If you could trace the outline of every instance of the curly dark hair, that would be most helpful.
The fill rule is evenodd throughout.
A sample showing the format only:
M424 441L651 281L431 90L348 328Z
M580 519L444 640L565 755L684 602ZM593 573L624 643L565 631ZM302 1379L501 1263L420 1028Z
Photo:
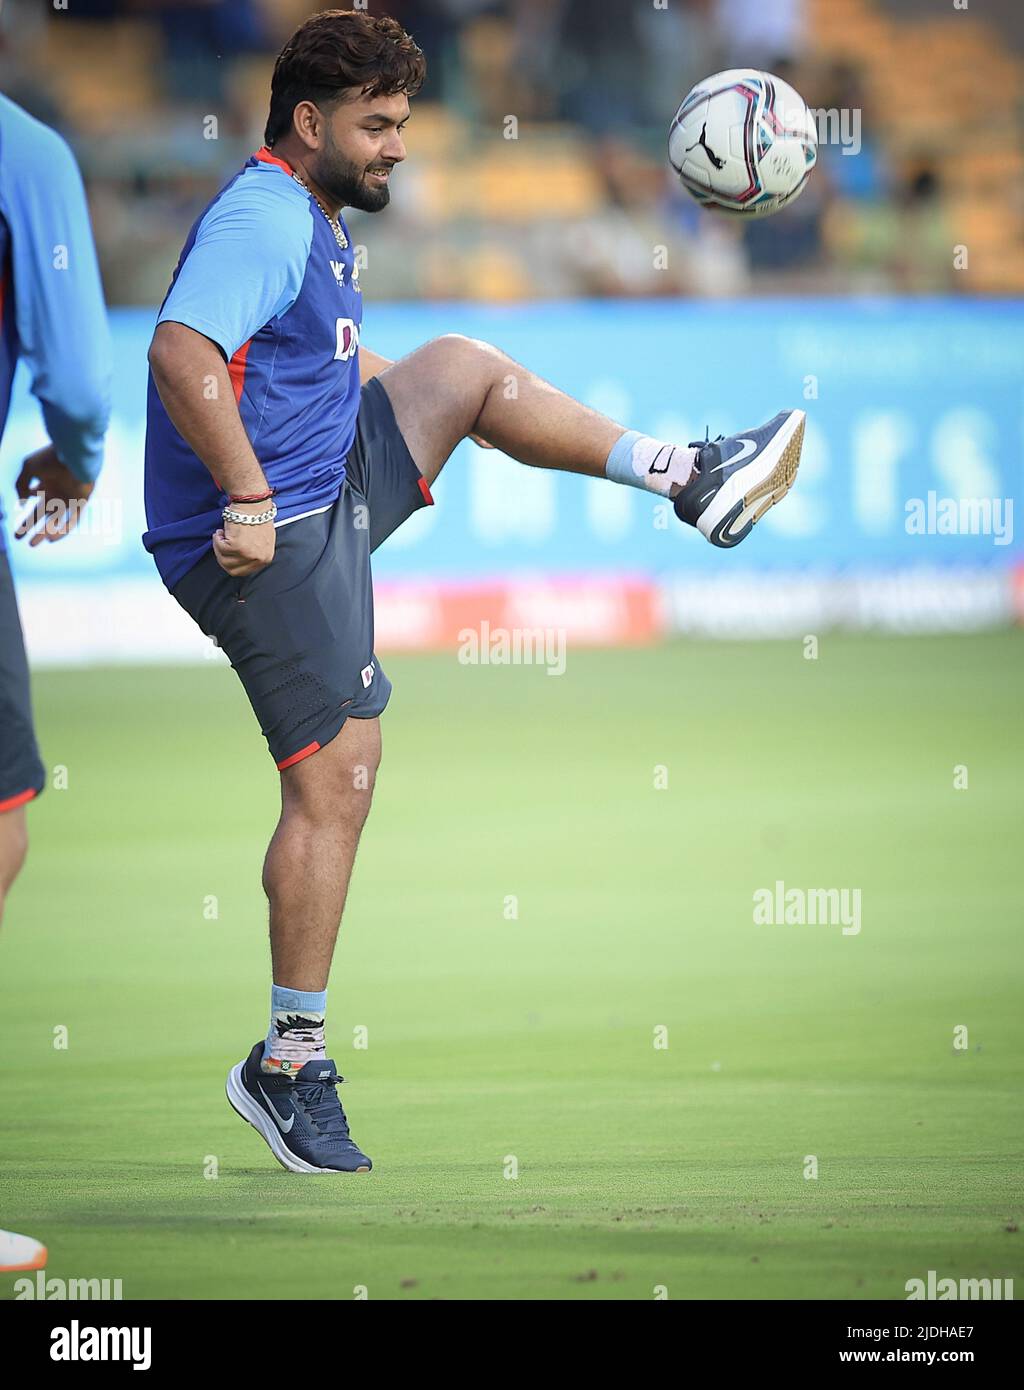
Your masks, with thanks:
M413 97L422 85L427 67L422 51L396 20L386 16L372 16L365 12L333 9L312 15L292 35L277 58L272 79L270 108L264 140L269 147L289 129L296 104L306 99L324 105L345 99L346 92L370 97L403 93Z

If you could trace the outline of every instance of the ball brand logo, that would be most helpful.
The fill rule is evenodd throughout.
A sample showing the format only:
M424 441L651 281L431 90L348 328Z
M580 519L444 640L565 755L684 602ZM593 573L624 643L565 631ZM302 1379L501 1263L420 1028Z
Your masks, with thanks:
M703 123L699 139L692 145L687 147L687 153L698 146L702 147L707 155L709 160L716 169L723 169L726 162L713 153L706 141L706 122Z

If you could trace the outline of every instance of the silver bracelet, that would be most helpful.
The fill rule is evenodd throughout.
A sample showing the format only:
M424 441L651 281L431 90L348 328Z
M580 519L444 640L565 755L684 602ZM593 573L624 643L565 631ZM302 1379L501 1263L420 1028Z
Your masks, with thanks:
M243 525L258 525L273 522L276 518L278 511L276 504L272 503L265 511L254 514L243 513L229 506L223 509L222 516L223 520Z

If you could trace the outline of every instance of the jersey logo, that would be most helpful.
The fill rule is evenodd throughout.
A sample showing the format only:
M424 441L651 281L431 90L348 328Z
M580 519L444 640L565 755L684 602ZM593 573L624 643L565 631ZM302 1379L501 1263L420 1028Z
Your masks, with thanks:
M371 684L375 673L373 664L372 662L360 671L360 674L364 688L368 688Z
M330 265L339 288L345 289L345 276L346 266L345 262L331 260ZM361 288L358 282L359 274L359 268L357 263L353 261L349 274L349 288L357 292L361 292Z
M336 323L337 341L335 359L341 361L347 361L353 357L359 345L359 325L349 318L337 318Z

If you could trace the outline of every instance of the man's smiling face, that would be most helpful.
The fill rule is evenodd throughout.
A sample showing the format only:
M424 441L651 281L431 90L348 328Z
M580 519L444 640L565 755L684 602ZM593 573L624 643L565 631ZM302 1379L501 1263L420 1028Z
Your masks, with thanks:
M309 174L329 197L342 205L369 212L381 211L390 200L389 180L392 169L407 156L401 132L409 118L409 101L405 94L390 95L339 101L325 117L321 147L309 161Z

